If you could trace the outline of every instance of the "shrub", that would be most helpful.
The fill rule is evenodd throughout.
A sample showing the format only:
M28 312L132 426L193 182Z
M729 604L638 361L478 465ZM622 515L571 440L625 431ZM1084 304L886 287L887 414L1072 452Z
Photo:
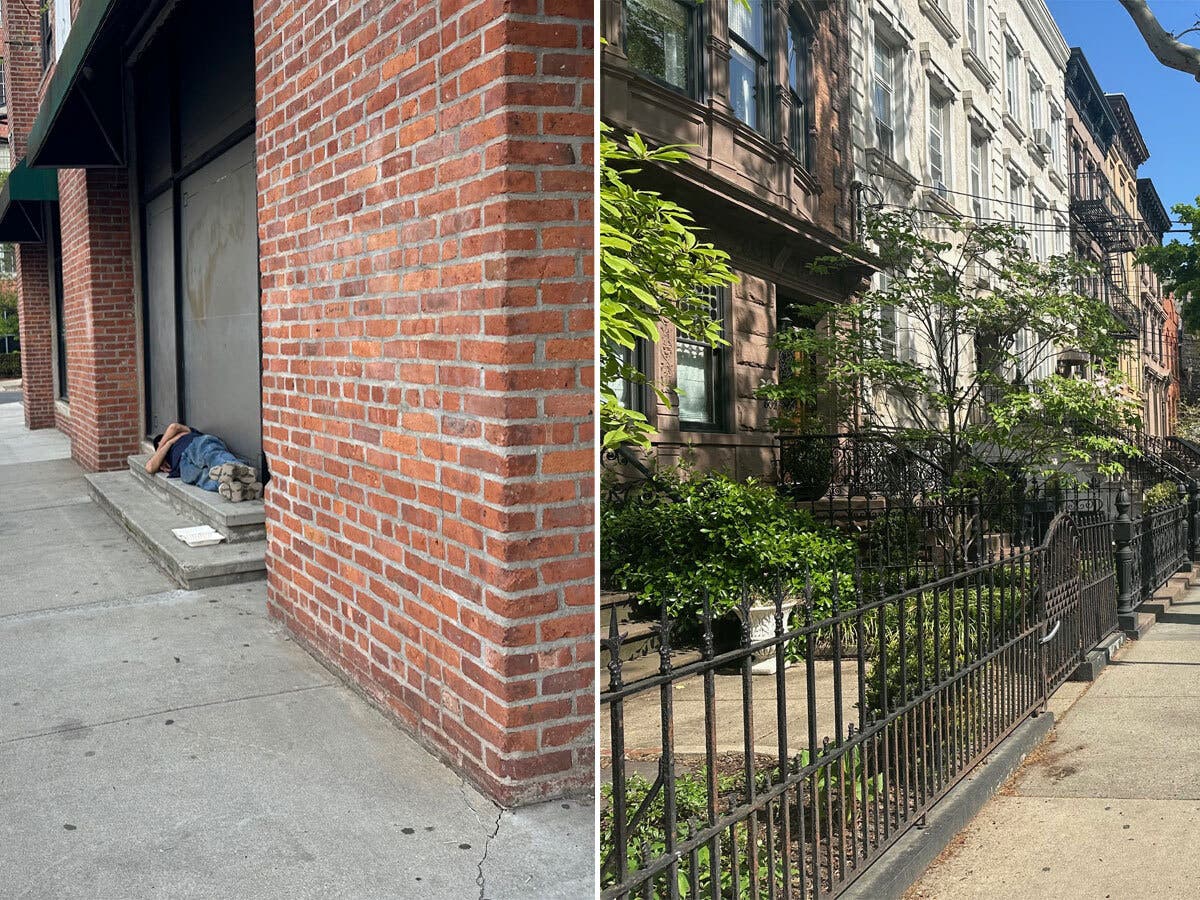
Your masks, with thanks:
M819 619L833 612L834 574L840 572L838 589L848 600L854 596L850 577L854 556L853 543L830 529L817 526L811 517L770 487L752 480L739 482L715 473L664 476L665 485L677 499L652 505L640 502L601 509L601 568L610 573L614 587L639 593L642 602L656 606L665 602L669 615L698 614L706 590L715 615L735 609L744 583L756 597L769 598L777 577L789 596L803 596L808 585L813 593L814 617Z
M867 669L866 699L869 712L879 718L937 686L948 684L955 675L986 652L984 648L1010 640L1021 628L1032 593L1031 573L1028 566L1019 564L995 568L994 583L956 588L952 590L917 592L884 607L882 651L876 646ZM910 764L918 772L928 772L977 732L983 713L977 689L968 681L952 691L943 691L937 707L937 721L929 723L929 733ZM881 672L881 659L886 659L886 669Z
M820 834L827 841L858 823L857 810L863 810L882 792L883 774L869 772L861 748L853 747L839 761L818 766L796 785L789 797L790 802L759 813L757 833L757 871L752 870L748 822L741 821L722 830L718 868L721 896L739 899L767 895L769 884L783 884L784 869L780 843L783 808L791 821L793 841L801 834L798 802L802 805L808 843L813 841L814 797L821 816ZM708 780L705 766L694 771L677 774L675 784L677 843L689 839L692 825L701 826L708 821ZM664 794L659 790L634 828L627 833L627 862L630 873L644 867L643 852L648 849L650 862L665 855ZM710 847L707 843L696 851L696 870L693 874L688 857L681 859L678 877L680 897L711 896L713 879ZM745 799L745 774L724 774L717 771L714 805L719 818ZM607 860L615 848L611 783L601 787L600 842L602 861ZM635 773L626 778L626 816L640 809L650 791L651 783ZM780 783L778 765L757 768L754 774L756 790L761 793ZM810 750L803 749L788 763L791 775L810 765ZM766 821L769 815L775 827L773 874L769 862ZM665 875L655 880L648 894L656 898L669 896ZM613 885L615 865L602 871L602 887ZM735 853L740 877L735 887L732 876ZM692 894L692 875L699 893Z
M1175 505L1179 502L1178 486L1172 481L1163 481L1147 489L1143 496L1143 510L1147 512Z
M20 351L13 351L15 352L4 354L0 354L0 378L16 378L21 377Z

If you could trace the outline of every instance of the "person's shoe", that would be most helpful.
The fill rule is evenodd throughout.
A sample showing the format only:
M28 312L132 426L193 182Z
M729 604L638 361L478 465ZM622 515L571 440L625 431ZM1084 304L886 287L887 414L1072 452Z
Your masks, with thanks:
M247 486L247 494L246 499L251 500L261 500L263 497L263 484L257 481Z
M246 499L245 493L243 485L233 482L225 482L218 485L218 492L222 497L231 502L240 502Z
M222 484L239 482L244 483L251 483L257 478L253 469L248 465L240 463L225 463L209 469L209 478Z

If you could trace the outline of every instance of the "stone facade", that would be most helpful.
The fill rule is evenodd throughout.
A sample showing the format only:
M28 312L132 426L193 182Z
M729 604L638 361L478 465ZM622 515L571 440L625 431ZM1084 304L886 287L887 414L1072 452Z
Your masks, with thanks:
M1042 258L1066 251L1067 215L1064 72L1069 48L1041 0L1011 4L977 0L850 0L851 128L856 179L865 185L865 202L886 210L911 210L1014 224L1028 231L1033 252ZM929 358L933 346L897 312L895 353L917 361ZM877 396L872 405L882 425L909 425L903 406ZM1056 370L1053 354L1041 353L1029 375L1042 378ZM974 366L973 351L968 347L963 365Z
M848 49L844 4L757 0L747 16L760 17L763 39L755 92L760 104L750 115L732 83L731 57L753 43L748 25L740 38L727 0L672 6L686 25L693 82L673 84L646 67L630 37L638 25L625 20L630 8L619 0L602 0L600 23L606 42L601 48L602 118L621 132L638 132L655 144L686 144L692 148L690 161L668 170L645 173L643 181L688 208L710 242L729 253L739 280L719 301L729 347L712 355L710 415L704 421L688 420L677 396L670 405L661 404L649 390L639 400L658 431L653 444L664 463L686 456L702 467L719 469L739 477L774 477L776 440L769 426L770 413L754 395L759 386L776 378L776 359L769 347L780 317L791 307L844 298L860 284L861 269L836 277L818 277L808 269L812 259L838 251L855 235L847 103ZM694 348L681 347L668 329L656 347L643 349L641 363L654 383L668 391L679 386L681 363ZM808 61L804 85L792 85L789 45Z

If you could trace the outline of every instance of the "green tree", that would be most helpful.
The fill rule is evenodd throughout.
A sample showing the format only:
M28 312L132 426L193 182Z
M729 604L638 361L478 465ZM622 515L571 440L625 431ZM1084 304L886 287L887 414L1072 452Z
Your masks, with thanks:
M818 262L822 272L849 264L849 253L873 251L882 275L881 286L839 305L819 305L793 311L793 322L774 339L784 375L758 392L777 409L775 424L781 430L852 430L917 440L934 449L936 460L954 479L965 480L979 465L1031 473L1057 471L1064 463L1099 464L1106 471L1120 471L1114 458L1132 451L1112 430L1137 424L1137 405L1122 387L1114 318L1103 302L1077 293L1074 285L1092 272L1088 265L1065 255L1040 262L1031 257L1024 234L1003 224L979 224L941 216L922 226L902 211L869 214L865 246ZM1059 374L1055 364L1063 349L1088 362L1092 374L1086 380Z
M1181 314L1185 325L1191 331L1200 330L1200 197L1196 197L1196 204L1179 203L1173 206L1173 211L1191 232L1188 244L1175 239L1163 245L1152 244L1141 248L1136 255L1137 262L1148 266L1159 278L1164 288L1173 292L1182 306Z
M629 181L645 164L672 165L688 158L685 149L673 145L651 150L637 133L629 136L626 146L617 142L610 127L602 123L600 146L600 416L603 448L610 449L625 445L648 447L652 428L643 414L624 405L617 391L622 382L644 384L645 377L636 366L634 357L638 343L658 341L660 322L670 322L680 334L715 345L721 342L719 323L712 319L709 300L700 292L706 287L730 285L735 279L726 254L699 239L694 221L686 210L656 192L635 187ZM663 402L669 402L663 390L655 387Z
M0 337L18 336L18 299L15 289L10 286L0 286Z

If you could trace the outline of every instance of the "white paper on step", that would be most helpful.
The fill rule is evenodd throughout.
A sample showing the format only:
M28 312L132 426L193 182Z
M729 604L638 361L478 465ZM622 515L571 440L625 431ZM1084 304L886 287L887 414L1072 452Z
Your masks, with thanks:
M190 547L200 547L214 545L224 540L224 536L218 531L207 525L173 529L173 534Z

